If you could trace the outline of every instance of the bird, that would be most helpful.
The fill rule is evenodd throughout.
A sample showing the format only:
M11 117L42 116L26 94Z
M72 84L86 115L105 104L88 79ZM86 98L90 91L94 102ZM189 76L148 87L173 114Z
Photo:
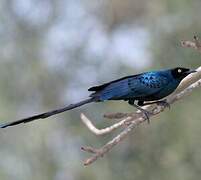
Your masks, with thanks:
M149 123L149 118L150 112L141 107L148 104L161 103L164 105L169 105L164 98L173 93L183 79L190 74L196 72L196 70L192 70L188 68L178 67L174 68L161 70L145 72L138 74L128 76L115 80L103 84L98 86L94 86L88 89L89 92L93 92L89 96L89 98L81 101L77 103L66 106L65 107L56 109L32 116L15 121L1 124L0 128L5 128L10 126L14 126L23 123L27 123L35 120L48 118L49 117L81 106L89 103L96 102L102 102L112 100L116 101L117 100L122 100L126 101L131 105L135 107L143 113L148 121Z

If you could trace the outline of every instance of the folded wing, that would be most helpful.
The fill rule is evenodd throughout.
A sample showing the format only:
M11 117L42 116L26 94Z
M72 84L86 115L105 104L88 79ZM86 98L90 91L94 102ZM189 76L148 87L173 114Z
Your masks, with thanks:
M126 100L132 98L137 100L149 97L154 96L164 89L167 85L169 81L167 77L163 75L162 76L155 73L145 73L143 74L136 75L132 76L129 76L104 84L100 86L96 86L89 89L89 91L96 91L90 95L92 96L90 97L96 97L96 99L100 101L109 100Z

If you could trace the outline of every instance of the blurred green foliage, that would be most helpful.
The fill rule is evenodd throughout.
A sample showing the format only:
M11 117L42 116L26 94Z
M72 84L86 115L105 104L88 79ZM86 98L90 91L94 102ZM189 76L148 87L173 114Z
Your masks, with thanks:
M200 54L190 49L185 49L180 46L180 41L185 39L190 40L195 35L201 36L201 1L197 0L188 1L180 0L95 0L63 0L59 1L51 0L0 0L0 7L0 116L1 122L12 120L36 113L45 111L66 104L84 99L88 95L87 91L88 87L130 74L134 74L142 71L180 66L195 68L200 65ZM87 180L91 179L98 180L106 179L145 180L168 179L186 180L199 179L201 170L201 143L200 139L201 115L199 108L201 105L199 89L190 96L175 104L170 111L166 111L154 119L150 125L145 124L137 129L123 142L115 148L106 156L89 167L84 167L81 162L89 155L81 152L80 147L84 145L91 145L99 147L114 136L95 137L84 127L79 118L80 112L85 112L100 127L105 127L110 123L101 117L106 112L125 112L134 110L124 102L116 102L98 103L94 105L90 105L41 121L6 129L0 131L0 180L30 180L34 179L43 180Z

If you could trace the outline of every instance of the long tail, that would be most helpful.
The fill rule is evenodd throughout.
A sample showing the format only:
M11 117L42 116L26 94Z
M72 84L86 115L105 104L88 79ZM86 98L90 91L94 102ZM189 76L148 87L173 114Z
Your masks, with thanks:
M94 102L94 98L91 98L84 100L74 104L70 104L70 105L65 107L53 110L43 113L32 116L26 118L11 122L2 124L1 123L0 128L5 128L11 126L17 125L22 123L26 123L39 119L44 119L57 114L73 109L83 105L86 104L93 102Z

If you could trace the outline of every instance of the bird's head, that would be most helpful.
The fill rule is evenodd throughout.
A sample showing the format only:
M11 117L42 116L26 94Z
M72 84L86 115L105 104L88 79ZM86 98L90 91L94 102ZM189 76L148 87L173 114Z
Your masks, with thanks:
M196 72L198 71L186 68L179 67L172 69L171 68L171 72L174 78L181 80L187 76L188 75L192 73Z

